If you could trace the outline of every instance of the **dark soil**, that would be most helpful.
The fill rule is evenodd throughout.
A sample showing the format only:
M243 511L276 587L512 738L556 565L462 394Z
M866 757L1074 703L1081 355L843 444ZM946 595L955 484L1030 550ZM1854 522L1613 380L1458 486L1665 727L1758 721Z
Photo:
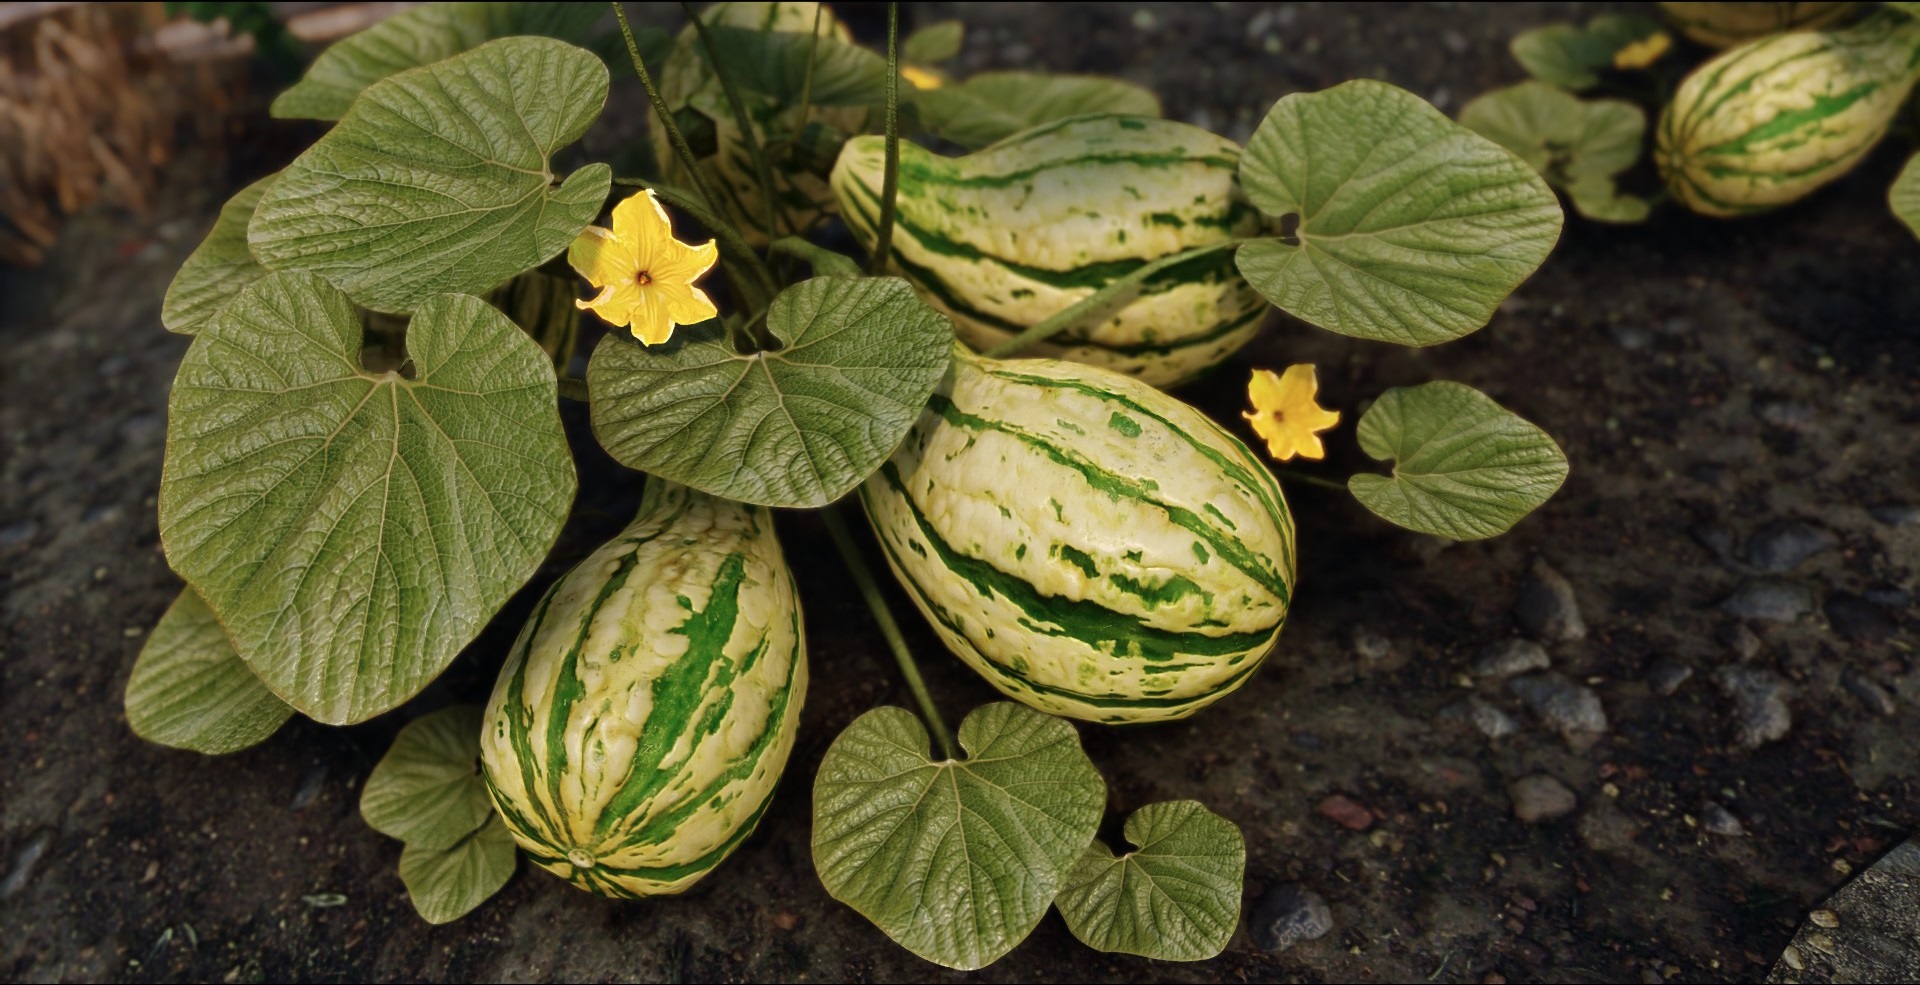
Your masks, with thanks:
M357 817L358 786L405 719L455 700L481 701L530 600L523 596L443 679L406 709L352 729L293 722L263 746L216 761L143 743L127 729L119 697L144 636L181 587L161 556L154 517L169 381L188 340L163 332L156 317L163 288L227 194L297 150L312 131L259 119L233 160L176 167L163 214L142 222L102 211L77 218L47 268L0 278L6 382L0 393L0 579L6 590L0 625L0 976L16 980L1090 980L1751 980L1764 977L1810 906L1920 826L1920 752L1915 746L1920 522L1911 519L1920 496L1920 244L1887 213L1885 191L1909 148L1897 137L1853 176L1790 210L1731 224L1664 210L1642 228L1610 228L1570 219L1558 251L1482 333L1431 351L1357 343L1286 320L1187 396L1234 427L1248 368L1316 361L1328 403L1346 411L1323 476L1372 467L1350 439L1358 408L1384 388L1444 377L1473 384L1557 436L1573 465L1563 492L1504 538L1455 546L1387 527L1340 493L1289 485L1300 529L1301 589L1279 653L1245 689L1189 722L1128 730L1081 728L1117 816L1158 799L1197 798L1243 827L1247 840L1246 914L1274 887L1299 882L1331 904L1333 932L1273 954L1244 926L1225 954L1205 964L1159 964L1089 951L1050 915L1027 943L985 971L964 976L919 961L823 892L809 861L809 782L830 739L870 706L911 703L814 516L779 518L807 609L815 684L787 781L759 833L686 896L635 903L596 899L526 866L500 895L460 923L430 928L413 913L395 872L400 849ZM917 23L958 15L970 24L961 70L1026 66L1117 73L1161 92L1168 113L1243 140L1276 97L1362 75L1388 79L1455 111L1471 94L1520 79L1505 41L1535 23L1589 16L1598 5L923 5L907 11ZM1588 628L1585 640L1549 644L1554 671L1597 695L1609 724L1590 746L1565 742L1500 682L1471 676L1481 648L1519 631L1514 604L1538 558L1569 578ZM534 590L626 521L642 482L596 450L578 405L566 406L583 481L576 518ZM1832 546L1768 576L1811 592L1813 608L1784 622L1736 618L1716 606L1788 551L1770 539L1790 520L1831 531ZM1721 686L1758 670L1784 681L1792 728L1755 749L1739 744L1741 709ZM996 696L911 619L908 632L951 719ZM1532 824L1517 820L1508 785L1544 772L1575 793L1572 812ZM1441 711L1475 694L1513 716L1519 731L1493 741ZM642 103L620 87L609 115L639 120ZM878 7L850 12L871 37Z

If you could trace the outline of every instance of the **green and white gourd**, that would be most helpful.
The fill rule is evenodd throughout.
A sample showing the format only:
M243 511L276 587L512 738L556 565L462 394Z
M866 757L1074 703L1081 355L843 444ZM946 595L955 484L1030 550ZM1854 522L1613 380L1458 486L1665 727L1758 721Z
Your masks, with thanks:
M900 448L861 489L862 500L894 573L948 648L1008 695L1044 712L1108 723L1163 721L1188 716L1244 685L1273 647L1289 607L1295 576L1294 525L1275 479L1245 445L1196 410L1140 381L1103 369L1054 360L990 360L956 349L955 365Z
M1663 113L1656 135L1655 159L1670 191L1687 207L1702 214L1725 217L1755 213L1793 202L1847 173L1881 140L1920 74L1920 21L1885 11L1854 27L1828 31L1798 31L1770 36L1727 51L1699 67L1685 79Z
M900 145L896 220L891 239L891 264L931 303L953 317L961 340L983 351L1077 302L1150 261L1192 248L1260 233L1266 221L1241 195L1236 176L1240 150L1233 142L1187 124L1153 118L1095 115L1044 123L961 158L947 158L904 141ZM1071 330L1025 351L1117 370L1161 387L1182 383L1229 356L1257 334L1268 304L1236 271L1231 250L1222 250L1168 270L1148 281L1141 295L1089 330ZM884 138L867 135L846 144L830 179L844 219L869 250L876 248L884 172Z
M793 582L766 509L727 501L656 479L650 481L635 521L564 576L543 598L513 648L488 705L481 746L483 771L494 802L518 844L540 865L583 889L618 898L680 893L726 857L751 833L766 809L791 751L807 684L802 619Z
M1857 2L1661 2L1659 6L1668 19L1689 39L1716 48L1725 48L1774 33L1792 30L1816 29L1840 20L1860 7Z

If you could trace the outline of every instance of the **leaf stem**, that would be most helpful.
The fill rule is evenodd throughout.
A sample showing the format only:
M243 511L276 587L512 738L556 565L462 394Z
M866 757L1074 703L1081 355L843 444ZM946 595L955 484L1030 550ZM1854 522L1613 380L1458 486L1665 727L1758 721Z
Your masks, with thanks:
M747 147L764 199L766 236L771 239L780 233L782 213L772 171L746 107L734 82L730 68L724 64L716 42L704 20L687 0L681 0L681 5L687 14L705 50Z
M658 120L681 162L688 171L697 190L712 211L719 212L721 199L715 194L684 136L673 120L671 111L646 68L630 26L621 0L610 0L622 33L635 71L648 95Z
M1132 300L1147 279L1167 269L1219 250L1236 247L1249 240L1234 239L1197 247L1152 261L1130 273L1109 283L1084 299L1054 314L986 351L984 355L990 358L1005 358L1068 329L1103 318Z
M869 262L869 274L879 277L885 273L890 255L890 243L894 224L898 189L899 143L898 98L899 75L898 66L898 3L892 1L888 6L888 41L887 62L884 175L880 221L875 250Z
M918 668L896 623L838 507L828 507L820 513L836 546L889 645L905 679L943 755L950 760L961 759L951 734L933 702Z
M587 381L578 377L567 375L562 375L557 378L559 397L585 403L590 402L589 391Z
M788 236L770 243L770 252L789 255L806 262L811 266L814 276L861 277L863 273L858 263L848 256L796 236Z
M1341 492L1345 492L1349 490L1345 484L1291 469L1269 467L1269 471L1277 478L1289 482L1295 482Z

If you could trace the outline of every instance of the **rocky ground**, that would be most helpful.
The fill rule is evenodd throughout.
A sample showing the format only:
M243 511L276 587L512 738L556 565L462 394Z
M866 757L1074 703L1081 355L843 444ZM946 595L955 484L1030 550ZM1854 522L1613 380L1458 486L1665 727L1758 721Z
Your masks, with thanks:
M297 150L312 132L258 120L228 160L176 167L162 213L142 222L103 212L79 217L45 270L0 274L6 381L0 392L0 749L0 976L21 980L541 979L1726 981L1829 976L1844 927L1890 927L1883 883L1822 902L1920 828L1920 660L1920 245L1886 213L1885 190L1909 149L1897 138L1847 181L1783 213L1731 224L1664 211L1638 229L1570 221L1558 251L1484 332L1432 351L1360 344L1284 320L1188 397L1234 426L1247 368L1316 361L1329 403L1349 410L1323 475L1373 467L1350 441L1354 409L1386 387L1445 377L1477 385L1559 438L1573 466L1562 493L1503 539L1455 546L1386 527L1341 493L1289 486L1301 532L1301 589L1278 655L1244 690L1188 723L1130 730L1084 727L1084 745L1108 778L1115 816L1156 800L1195 797L1243 827L1249 847L1243 929L1217 960L1175 966L1089 952L1052 916L1011 956L972 976L925 965L823 893L808 859L810 779L831 737L869 706L910 701L813 516L780 517L808 613L816 682L789 777L758 835L686 896L634 904L595 899L525 866L504 892L461 923L429 928L413 914L395 872L399 849L356 815L358 786L404 719L454 700L481 700L529 600L521 598L420 702L349 730L295 721L263 746L216 761L144 744L127 731L119 696L144 635L180 587L160 556L154 512L169 380L187 341L159 328L160 293L225 196ZM1161 92L1169 114L1243 139L1276 97L1358 76L1387 78L1454 112L1467 97L1521 77L1504 44L1518 29L1595 13L1602 5L917 4L912 20L959 16L971 25L961 69L1026 66L1117 73ZM576 517L537 587L626 520L641 481L604 458L569 405L583 490ZM952 718L995 695L910 621L910 637ZM632 91L616 89L616 113L640 116ZM1916 878L1900 855L1883 879ZM879 10L851 11L869 37Z

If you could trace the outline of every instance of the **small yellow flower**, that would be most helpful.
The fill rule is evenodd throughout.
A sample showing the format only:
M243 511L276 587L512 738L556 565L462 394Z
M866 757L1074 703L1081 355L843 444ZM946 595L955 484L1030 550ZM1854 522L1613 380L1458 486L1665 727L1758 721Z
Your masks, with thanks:
M912 65L902 65L899 70L901 78L920 90L929 90L941 88L946 81L941 74L934 70Z
M580 309L591 310L614 327L627 326L644 345L667 342L675 326L695 324L716 317L718 311L705 292L693 284L711 269L718 256L714 241L695 246L674 239L669 218L650 189L621 201L613 210L613 230L590 225L571 245L567 258L576 271L600 291L593 299L575 302Z
M1294 364L1282 376L1265 369L1255 370L1248 386L1248 395L1255 411L1243 414L1258 435L1268 443L1269 452L1276 460L1285 461L1297 455L1314 461L1324 457L1324 447L1316 433L1334 427L1340 419L1339 412L1321 408L1316 402L1317 378L1313 364Z
M1662 57L1671 46L1671 37L1663 32L1658 32L1645 38L1631 42L1616 51L1613 57L1613 67L1622 70L1642 69L1651 65Z

